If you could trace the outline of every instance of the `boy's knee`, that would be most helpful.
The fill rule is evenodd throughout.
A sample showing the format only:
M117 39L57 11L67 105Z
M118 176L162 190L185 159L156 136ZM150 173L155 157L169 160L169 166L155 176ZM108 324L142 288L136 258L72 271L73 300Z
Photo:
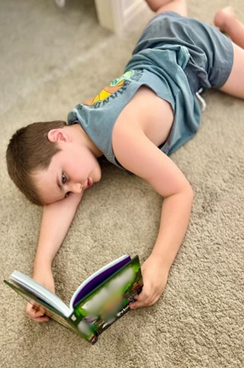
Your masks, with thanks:
M165 5L173 1L176 1L174 0L146 0L147 3L151 10L155 12L158 12L160 8L161 8Z
M146 0L150 9L157 13L158 14L170 11L175 12L181 15L182 16L187 16L187 7L186 0Z

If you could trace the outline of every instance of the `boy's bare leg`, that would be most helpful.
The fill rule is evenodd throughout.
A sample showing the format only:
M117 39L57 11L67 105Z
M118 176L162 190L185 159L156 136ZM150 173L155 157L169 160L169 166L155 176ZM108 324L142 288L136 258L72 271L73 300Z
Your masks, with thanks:
M233 96L244 99L244 26L237 18L234 11L231 7L227 7L217 12L214 21L215 25L228 34L233 42L234 52L234 60L232 70L230 75L227 81L220 89L222 91Z
M152 10L158 14L169 11L178 13L179 14L183 16L187 16L187 9L186 0L146 0L147 3L151 10Z

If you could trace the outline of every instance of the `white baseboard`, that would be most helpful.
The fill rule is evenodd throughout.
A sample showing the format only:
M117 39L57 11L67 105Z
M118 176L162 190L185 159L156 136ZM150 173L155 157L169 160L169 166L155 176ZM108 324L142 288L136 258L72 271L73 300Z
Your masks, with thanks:
M120 32L127 27L132 20L146 5L145 0L95 0L96 7L98 19L100 24L104 27L115 32Z

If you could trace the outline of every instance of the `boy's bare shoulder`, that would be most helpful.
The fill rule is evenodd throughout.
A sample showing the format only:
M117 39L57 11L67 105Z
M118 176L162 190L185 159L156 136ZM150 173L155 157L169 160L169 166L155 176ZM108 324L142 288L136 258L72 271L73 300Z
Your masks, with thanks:
M156 191L164 197L177 191L186 183L186 179L182 173L168 156L158 149L158 145L162 144L167 138L173 123L173 114L170 106L167 102L160 99L149 89L143 89L136 95L121 113L115 124L112 137L112 145L115 156L122 166L129 171L146 180L153 186Z
M136 132L143 131L146 136L156 145L158 146L165 142L168 136L172 126L174 117L173 116L173 112L170 104L156 95L151 89L143 85L123 110L117 119L114 127L112 141L113 147L116 147L116 140L120 138L120 134L115 134L125 129Z

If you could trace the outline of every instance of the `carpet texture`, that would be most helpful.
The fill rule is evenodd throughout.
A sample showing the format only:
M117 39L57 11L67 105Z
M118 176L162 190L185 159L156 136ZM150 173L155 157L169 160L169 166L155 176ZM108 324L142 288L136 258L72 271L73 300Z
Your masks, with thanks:
M185 174L194 189L195 197L189 229L178 255L172 267L167 287L159 302L153 306L128 313L101 336L98 343L93 347L76 335L53 322L38 325L26 318L24 301L1 282L0 345L0 365L7 368L82 367L120 368L149 367L231 368L244 366L244 280L243 276L244 256L243 206L244 200L244 160L243 147L244 125L244 102L216 91L205 94L208 109L203 113L200 133L171 157ZM0 270L1 280L8 278L15 268L31 276L42 213L42 209L29 204L14 186L8 177L5 162L5 151L10 137L16 129L35 121L66 119L67 112L76 104L90 98L115 77L120 76L142 29L153 15L146 7L122 35L116 35L100 27L97 21L94 3L90 0L67 0L66 8L58 9L52 0L9 0L0 2L1 67L0 71L1 93L0 107L1 111L1 169L0 173L1 193L1 235ZM86 192L70 230L53 264L53 270L57 294L67 303L78 285L94 271L123 254L139 255L142 262L149 256L157 235L162 201L160 197L146 182L107 163L102 163L103 175L101 182ZM204 1L190 0L189 14L212 24L213 16L218 9L229 4L227 0ZM237 0L231 0L243 22L244 2Z

